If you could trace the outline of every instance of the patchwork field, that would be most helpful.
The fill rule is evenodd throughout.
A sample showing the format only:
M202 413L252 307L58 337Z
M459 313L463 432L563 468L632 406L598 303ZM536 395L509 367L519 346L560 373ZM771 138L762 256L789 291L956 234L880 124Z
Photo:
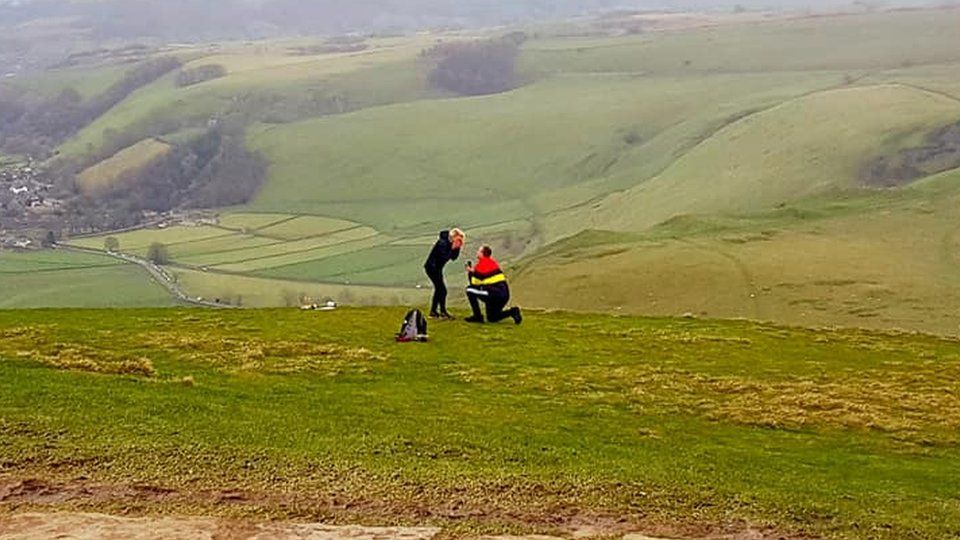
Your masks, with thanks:
M124 307L173 306L175 302L164 288L150 280L149 275L138 267L105 256L49 251L38 253L25 253L0 250L0 282L2 286L0 297L0 309L58 307Z
M843 538L948 538L960 531L958 445L960 406L955 390L960 348L954 340L856 331L813 331L743 322L716 322L529 313L525 324L465 329L457 323L434 324L431 344L406 346L391 342L402 308L317 312L179 310L0 312L0 518L13 509L205 516L442 527L451 539L494 533L534 533L603 538L639 531L660 537Z
M889 261L926 260L952 223L952 208L898 186L877 194L864 189L866 168L880 158L927 146L932 134L960 121L960 36L950 30L960 21L960 9L935 9L809 17L728 17L713 25L696 18L659 22L643 35L560 37L578 24L531 29L518 57L521 84L514 90L490 96L458 97L431 88L420 51L440 40L469 39L462 33L368 40L366 51L319 55L310 40L218 45L183 52L189 66L222 65L226 76L179 88L173 74L139 90L69 141L60 153L75 156L99 150L106 130L176 141L219 117L246 126L246 145L268 161L268 178L257 196L245 206L221 209L218 224L116 234L122 252L144 257L151 243L164 243L190 297L247 296L260 305L289 305L287 289L365 299L422 298L427 282L420 266L439 230L460 225L468 230L467 254L489 242L516 282L515 292L526 305L548 308L618 310L640 313L757 317L800 324L846 324L952 332L953 299L951 266L932 263L879 272ZM105 237L67 241L102 250ZM875 288L894 291L886 300L868 303ZM458 265L451 265L449 280L454 289L461 284ZM871 196L913 202L872 204ZM848 286L815 284L867 283L855 294ZM948 175L937 183L948 189L957 179Z
M409 264L411 259L424 259L432 241L419 241L412 245L394 245L395 240L356 223L322 217L273 214L234 213L221 216L216 223L139 230L111 235L118 243L120 252L146 258L151 244L159 243L165 246L170 258L170 269L181 289L191 297L226 300L249 307L280 306L299 306L302 299L323 300L329 299L356 304L420 303L426 294L418 288L426 280L420 267ZM71 245L91 249L104 249L105 237L93 237L71 241Z

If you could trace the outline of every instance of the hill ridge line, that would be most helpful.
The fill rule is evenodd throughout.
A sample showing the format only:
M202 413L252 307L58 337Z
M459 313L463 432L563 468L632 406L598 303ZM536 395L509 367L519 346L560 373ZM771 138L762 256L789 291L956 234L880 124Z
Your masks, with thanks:
M960 104L960 98L947 93L929 89L907 83L895 82L885 82L870 85L850 86L846 84L808 92L755 111L727 122L700 139L667 165L656 175L643 182L627 188L613 191L606 194L597 196L582 202L546 212L543 216L553 216L565 212L579 209L589 205L599 203L615 195L622 195L655 181L662 176L668 170L691 153L722 133L731 128L749 120L777 110L793 103L821 95L846 91L901 87L940 97ZM866 78L870 74L865 74L856 80Z

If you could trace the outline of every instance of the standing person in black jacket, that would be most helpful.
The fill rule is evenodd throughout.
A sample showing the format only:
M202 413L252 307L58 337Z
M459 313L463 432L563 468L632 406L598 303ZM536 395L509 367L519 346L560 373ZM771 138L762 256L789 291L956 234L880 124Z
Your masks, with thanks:
M430 316L436 318L452 319L446 308L447 289L445 284L443 271L447 262L456 260L458 258L465 239L464 233L458 227L448 231L440 231L439 238L432 249L424 266L426 273L435 288L431 303Z

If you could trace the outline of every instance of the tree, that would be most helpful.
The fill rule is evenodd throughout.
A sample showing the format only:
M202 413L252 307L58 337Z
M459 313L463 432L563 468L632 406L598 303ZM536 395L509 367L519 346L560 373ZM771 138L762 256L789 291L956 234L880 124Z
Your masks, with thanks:
M147 259L157 265L165 265L170 262L169 253L167 248L163 243L155 242L149 246L147 254Z
M48 230L42 243L43 247L51 247L55 246L57 242L55 234L52 230Z
M221 65L215 64L199 66L195 68L185 68L179 71L175 79L177 86L183 87L190 86L226 76L228 73L226 68Z
M511 90L517 85L516 62L519 51L516 36L506 39L442 44L425 51L422 56L435 60L436 64L430 75L430 81L435 87L465 95L477 95L492 94Z
M106 238L104 242L104 246L107 252L115 252L119 251L120 245L119 240L116 238L111 236Z

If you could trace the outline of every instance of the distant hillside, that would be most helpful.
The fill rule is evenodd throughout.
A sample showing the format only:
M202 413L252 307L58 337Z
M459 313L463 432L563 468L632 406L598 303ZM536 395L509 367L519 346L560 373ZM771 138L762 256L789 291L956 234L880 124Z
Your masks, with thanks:
M363 2L284 0L265 0L254 2L245 0L99 0L78 2L69 0L4 0L0 5L0 20L10 24L20 24L53 18L75 18L74 26L88 29L99 39L157 37L167 39L195 40L286 35L293 34L417 29L435 27L471 27L551 19L617 9L664 9L673 10L696 9L837 9L836 2L825 0L562 0L506 0L479 2L471 0L379 0ZM925 0L901 0L887 5L923 5Z
M113 235L123 251L142 257L153 242L169 248L168 274L190 295L250 306L296 305L302 298L330 297L346 303L414 304L426 294L421 262L440 229L458 225L468 229L469 251L490 242L513 280L517 297L527 306L619 312L753 317L792 323L898 327L953 333L956 229L960 132L960 9L941 9L833 15L624 14L510 33L504 30L451 32L395 37L309 38L182 47L139 55L177 57L182 66L138 86L111 108L51 148L52 164L72 164L81 181L65 176L69 189L83 188L94 175L119 188L120 198L99 199L83 214L85 226L101 215L118 222L111 207L173 212L163 227L66 241L97 250ZM469 97L433 84L438 41L509 40L520 45L505 65L515 68L509 91ZM17 95L64 101L81 111L128 76L135 64L61 68L10 82ZM152 181L112 182L152 161L153 139L173 146L170 154L150 166ZM192 207L208 208L220 221L199 223L182 214ZM182 194L154 208L164 186L175 186ZM193 75L215 65L216 77L195 79ZM654 28L634 35L623 24ZM451 265L450 285L463 283ZM48 273L51 286L66 270Z

